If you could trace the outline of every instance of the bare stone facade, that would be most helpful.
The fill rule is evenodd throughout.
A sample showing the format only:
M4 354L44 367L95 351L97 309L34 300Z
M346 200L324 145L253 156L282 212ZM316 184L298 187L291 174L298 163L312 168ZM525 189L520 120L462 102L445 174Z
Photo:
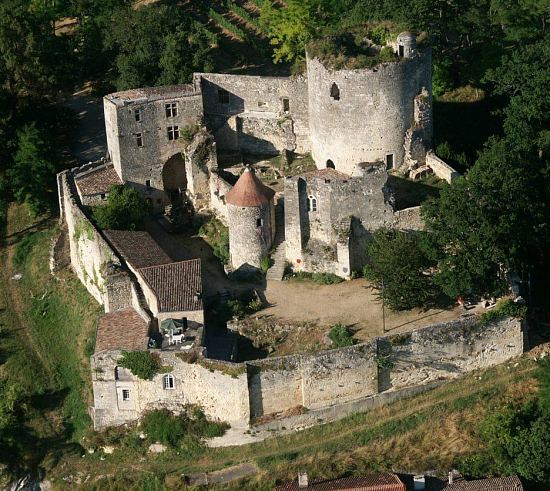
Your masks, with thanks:
M387 169L424 167L432 136L431 49L417 49L415 35L405 32L391 45L399 57L396 61L382 63L373 68L332 70L317 58L306 56L306 75L294 77L270 77L196 73L190 85L129 90L106 96L104 101L107 138L110 158L121 180L139 189L151 202L156 210L161 211L177 197L185 195L196 208L214 211L229 227L232 265L235 269L247 264L256 267L269 250L276 226L271 208L228 210L224 197L232 187L218 169L218 157L233 152L269 155L288 152L311 153L318 169L336 170L339 176L301 176L285 182L285 257L297 269L331 272L346 277L364 264L364 246L370 231L383 226L396 226L401 220L393 215L392 200L386 188ZM317 200L317 209L308 211L313 195ZM255 226L258 221L270 224L271 230Z

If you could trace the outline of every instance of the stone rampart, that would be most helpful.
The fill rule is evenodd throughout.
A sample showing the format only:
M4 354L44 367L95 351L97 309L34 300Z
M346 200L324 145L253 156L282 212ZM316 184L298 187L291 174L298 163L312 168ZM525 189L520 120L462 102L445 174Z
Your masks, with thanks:
M524 347L522 322L512 318L503 318L482 326L477 316L473 315L450 322L429 326L405 333L385 336L363 344L306 355L298 355L247 362L250 405L250 415L252 419L275 413L280 413L299 407L315 410L346 403L378 394L427 384L459 376L473 370L490 367L523 353Z
M417 206L399 210L394 212L394 222L393 227L401 230L408 231L412 231L423 230L425 226L420 213L421 206Z
M114 251L101 235L82 210L79 205L73 177L71 171L66 171L57 175L60 200L61 218L66 223L69 243L71 264L78 277L92 296L109 311L110 302L107 297L110 289L109 284L109 272L120 269L121 263ZM127 306L131 302L128 288ZM124 303L124 299L118 299L115 304Z

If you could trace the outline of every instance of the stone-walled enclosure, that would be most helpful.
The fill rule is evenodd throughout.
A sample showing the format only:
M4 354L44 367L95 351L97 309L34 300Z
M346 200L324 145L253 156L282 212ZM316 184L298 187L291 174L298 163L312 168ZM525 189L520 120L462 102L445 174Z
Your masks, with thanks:
M425 327L411 332L377 338L370 342L313 354L271 358L244 363L204 362L187 362L173 353L158 352L176 382L173 390L163 390L163 377L167 374L160 374L148 381L139 380L127 371L116 366L120 351L97 352L92 358L95 407L93 412L96 429L136 420L146 410L161 407L180 410L187 404L198 404L209 417L229 422L236 427L247 427L256 420L293 410L317 410L367 398L379 394L429 384L501 363L523 353L524 341L521 320L504 318L482 326L475 315L457 321ZM123 400L122 390L127 390L129 399Z

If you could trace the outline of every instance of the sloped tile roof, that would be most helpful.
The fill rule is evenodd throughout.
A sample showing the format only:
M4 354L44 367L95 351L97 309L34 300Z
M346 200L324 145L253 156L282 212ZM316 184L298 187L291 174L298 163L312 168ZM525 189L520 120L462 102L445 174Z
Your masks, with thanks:
M454 482L453 484L448 484L443 487L443 491L522 491L523 487L521 482L517 476L507 476L509 477L492 478L470 481L463 480Z
M198 311L203 309L202 294L202 286L201 263L199 258L190 260L142 268L138 271L156 295L158 303L158 312Z
M358 477L352 477L329 480L320 480L311 482L308 487L300 488L297 479L274 488L277 491L342 491L347 490L352 491L406 491L406 487L396 475L389 473L380 473Z
M132 308L128 308L106 314L100 317L97 330L95 352L111 349L121 349L131 351L147 349L148 343L148 323Z
M229 192L225 194L225 199L226 203L237 206L248 207L260 206L272 200L276 192L265 185L258 179L253 170L247 167L241 175L235 185Z
M112 165L103 167L100 167L80 176L75 176L75 182L81 195L86 196L101 194L108 192L111 186L116 185L120 185L123 183Z
M140 231L106 230L104 234L115 249L124 259L128 263L136 269L162 264L171 263L172 259L167 254L157 243L148 232Z

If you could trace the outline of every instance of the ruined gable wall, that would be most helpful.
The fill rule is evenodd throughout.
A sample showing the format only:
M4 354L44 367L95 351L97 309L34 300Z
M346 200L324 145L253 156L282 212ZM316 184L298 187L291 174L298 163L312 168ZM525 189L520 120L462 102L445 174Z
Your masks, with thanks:
M94 395L94 427L98 429L111 425L120 424L138 419L145 411L158 408L165 408L175 411L180 411L187 405L191 404L200 406L208 417L217 420L226 421L235 426L247 426L249 418L249 411L247 377L243 366L242 373L233 376L214 369L210 370L197 363L188 363L178 358L174 352L157 351L161 359L162 365L171 367L170 373L175 377L175 388L171 390L163 389L163 374L157 374L150 380L142 380L134 376L128 370L118 369L119 380L115 380L115 368L122 352L113 350L95 354L92 358L92 376ZM130 401L122 401L122 389L130 390ZM233 370L236 365L230 364Z
M307 72L309 93L309 114L312 154L319 168L324 168L328 159L333 161L337 170L354 175L358 172L357 164L364 162L384 161L386 154L394 154L394 168L403 164L405 133L414 123L414 100L424 87L428 90L431 110L431 54L428 50L416 57L379 65L371 69L349 70L332 70L327 68L317 59L307 58ZM334 100L330 93L333 82L337 84L340 94L340 100Z
M304 77L269 77L202 73L195 75L195 85L200 84L203 95L203 102L205 121L214 134L219 148L223 150L241 150L258 153L272 153L286 149L304 153L310 149L308 111L307 82ZM229 92L229 104L220 104L218 97L218 89L223 89ZM285 114L283 107L283 98L289 98L289 111Z

